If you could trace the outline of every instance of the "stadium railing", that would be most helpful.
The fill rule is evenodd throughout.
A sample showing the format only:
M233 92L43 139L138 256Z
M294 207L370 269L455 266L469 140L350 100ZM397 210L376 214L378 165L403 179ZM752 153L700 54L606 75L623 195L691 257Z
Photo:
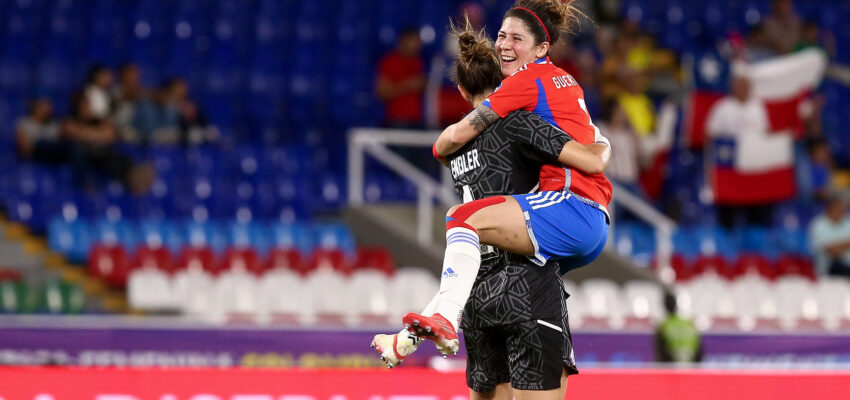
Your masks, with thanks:
M434 206L434 199L447 206L458 204L458 200L452 188L449 170L443 167L440 181L435 179L391 149L387 146L419 147L430 148L439 135L439 131L427 131L369 128L354 128L349 131L348 154L348 188L349 204L354 207L365 204L364 192L365 156L369 155L395 173L409 181L416 186L418 192L417 207L417 237L421 245L430 245L432 241ZM673 282L675 274L671 265L673 250L672 236L677 227L675 222L654 208L648 203L625 189L613 183L614 191L612 207L622 207L653 227L656 237L656 265L661 278L666 282ZM612 221L612 229L616 229L615 221Z

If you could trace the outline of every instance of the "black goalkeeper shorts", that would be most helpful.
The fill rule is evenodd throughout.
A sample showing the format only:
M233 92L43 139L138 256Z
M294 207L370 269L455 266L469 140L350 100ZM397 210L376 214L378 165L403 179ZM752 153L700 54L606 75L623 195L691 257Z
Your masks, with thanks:
M539 320L527 321L509 325L467 330L463 331L467 353L467 386L477 392L492 392L498 384L510 382L512 387L519 390L551 390L559 388L562 371L566 369L568 375L577 374L572 345L566 314L562 320Z

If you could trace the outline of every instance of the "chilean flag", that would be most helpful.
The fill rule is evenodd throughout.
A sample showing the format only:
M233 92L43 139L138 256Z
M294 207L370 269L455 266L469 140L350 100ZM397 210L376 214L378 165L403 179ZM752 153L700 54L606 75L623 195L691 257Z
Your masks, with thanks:
M736 137L726 137L713 139L713 151L714 167L709 170L709 177L712 187L716 204L735 205L753 205L770 203L791 198L795 193L795 178L793 164L793 136L788 134L766 134L762 135L744 135Z
M693 78L695 87L688 99L686 117L688 147L698 149L704 146L706 139L706 122L713 106L725 95L729 87L728 80L733 73L750 77L752 94L764 103L767 110L771 132L787 131L798 137L804 133L803 119L809 111L807 100L811 91L818 85L823 78L828 61L826 55L822 50L812 48L792 54L773 58L755 63L731 65L716 54L708 53L697 57L693 64Z

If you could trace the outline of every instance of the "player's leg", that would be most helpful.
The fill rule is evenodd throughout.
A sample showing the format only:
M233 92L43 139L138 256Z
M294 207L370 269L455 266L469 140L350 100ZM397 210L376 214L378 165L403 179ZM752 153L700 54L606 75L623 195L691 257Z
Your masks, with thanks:
M406 328L395 334L379 334L374 336L370 346L380 355L382 361L386 364L388 368L392 368L402 363L405 358L417 350L418 346L421 342L421 339L410 333ZM435 313L437 305L439 302L439 291L432 298L422 311L421 315L431 315Z
M514 389L513 394L516 400L561 400L565 399L568 376L566 371L564 370L561 375L560 384L560 388L551 390L520 390Z
M542 192L533 195L499 196L478 200L452 208L447 218L447 244L441 280L439 305L435 314L431 316L412 313L405 315L403 322L415 335L433 340L440 351L445 354L455 353L458 347L457 332L462 311L480 267L480 244L485 243L519 254L533 255L536 264L543 265L550 257L558 258L584 256L596 249L608 230L607 217L599 208L568 194L560 192Z
M466 344L467 358L466 378L471 400L510 400L513 395L509 382L510 372L505 334L501 326L481 329L467 329L463 332Z
M568 381L568 374L566 369L564 369L562 373L561 380L561 386L559 390L558 398L561 399L565 399L566 397L566 393Z
M564 347L564 331L559 318L528 321L511 325L507 338L509 357L511 361L511 384L515 398L519 400L553 400L563 395L567 375L563 361Z
M510 386L510 383L503 383L496 386L494 390L490 392L478 392L470 388L470 400L509 400L513 399L513 390Z
M467 218L465 222L476 230L481 244L489 245L517 254L530 256L534 254L534 246L528 234L527 223L520 204L511 196L503 196L504 201L478 209Z
M433 340L439 351L445 354L455 354L459 344L457 337L461 314L476 278L481 264L481 251L478 230L481 229L487 239L510 251L524 252L531 254L533 248L524 227L524 219L518 203L510 196L496 196L470 202L452 208L447 215L446 234L447 244L444 258L440 288L440 297L436 312L432 315L409 313L403 319L404 323L415 335ZM516 235L508 234L510 230L516 231Z

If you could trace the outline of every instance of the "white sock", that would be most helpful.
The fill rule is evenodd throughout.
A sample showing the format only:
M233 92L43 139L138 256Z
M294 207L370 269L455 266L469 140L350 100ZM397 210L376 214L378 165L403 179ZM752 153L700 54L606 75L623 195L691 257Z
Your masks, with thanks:
M439 303L440 295L439 290L429 302L425 307L420 314L424 316L429 316L434 314L437 312L436 310Z
M468 228L457 227L447 230L447 244L440 286L439 302L435 310L448 320L457 332L459 328L462 311L467 301L480 268L481 258L479 238L476 232Z

